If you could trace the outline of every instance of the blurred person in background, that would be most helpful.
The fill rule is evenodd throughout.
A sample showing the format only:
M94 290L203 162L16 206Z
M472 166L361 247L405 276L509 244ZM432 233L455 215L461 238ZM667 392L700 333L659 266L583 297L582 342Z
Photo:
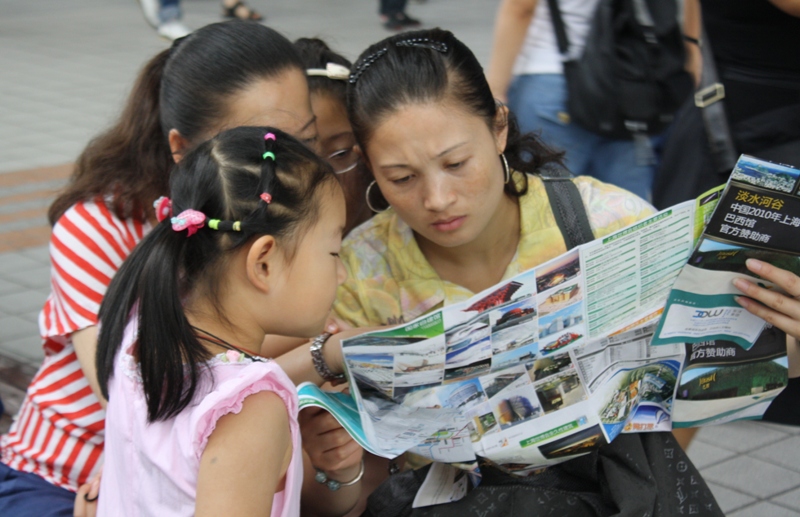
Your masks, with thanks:
M764 159L800 167L800 0L686 0L686 9L701 9L705 34L690 45L697 48L705 42L709 42L719 82L724 86L724 96L721 100L733 148L733 155L748 154ZM664 146L663 160L655 180L653 201L657 207L664 208L698 196L709 189L726 182L733 166L715 165L710 154L703 112L690 98L679 112ZM697 66L705 71L707 63ZM712 132L720 130L716 127L710 127Z
M571 122L567 107L567 87L562 65L563 57L558 47L549 7L546 0L502 0L496 17L493 48L487 78L495 97L508 104L512 111L517 114L521 131L540 131L544 142L566 151L566 164L574 175L590 175L628 190L645 199L650 199L652 181L655 171L655 164L638 160L635 141L613 139L599 135ZM578 56L582 53L599 0L559 0L559 5L569 38L571 55ZM650 137L650 147L659 147L660 137Z
M381 22L386 29L394 31L400 31L420 26L422 22L409 16L405 12L408 0L379 0L379 15Z
M180 6L180 0L139 0L144 17L149 24L156 29L159 36L171 41L187 35L192 31L182 22L182 12ZM223 18L261 21L263 17L240 0L222 0L222 14Z

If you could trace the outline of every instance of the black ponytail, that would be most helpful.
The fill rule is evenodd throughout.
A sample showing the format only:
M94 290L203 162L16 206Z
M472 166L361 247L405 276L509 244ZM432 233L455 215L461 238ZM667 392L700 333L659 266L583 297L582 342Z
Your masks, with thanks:
M141 221L152 215L151 202L167 192L170 172L174 163L168 140L169 130L176 129L188 142L197 143L203 139L224 120L231 98L255 81L274 77L289 69L303 70L303 65L291 42L275 31L256 22L236 20L208 25L174 42L171 48L161 52L149 61L142 70L119 118L112 127L92 140L77 160L70 183L49 208L48 219L54 225L67 209L78 202L100 196L112 200L110 207L120 219L135 218Z
M182 302L202 285L202 293L215 297L220 290L218 270L225 257L262 235L273 235L291 249L305 227L315 222L319 212L319 191L336 180L331 167L301 143L277 129L249 127L226 131L186 155L171 176L170 193L173 215L189 209L199 211L207 217L205 226L189 237L187 230L175 231L169 219L162 221L141 242L113 278L100 309L101 327L96 358L98 380L103 394L108 397L108 382L114 372L114 362L133 312L137 318L138 334L133 353L140 368L149 421L166 420L181 412L192 400L204 373L203 363L209 359L209 352L197 338L184 313ZM227 225L212 224L211 219L232 223ZM264 139L271 133L276 139ZM261 196L269 194L269 203Z

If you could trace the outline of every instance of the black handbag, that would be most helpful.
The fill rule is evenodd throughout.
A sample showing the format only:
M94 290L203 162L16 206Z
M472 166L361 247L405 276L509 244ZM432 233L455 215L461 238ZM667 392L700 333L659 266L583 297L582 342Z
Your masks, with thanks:
M691 77L684 68L685 50L681 28L677 21L678 6L676 0L600 0L593 15L583 54L579 57L571 54L569 39L557 0L547 0L559 50L563 57L563 71L567 86L568 110L571 120L588 130L607 138L643 140L646 135L660 134L671 122L676 112L692 89Z

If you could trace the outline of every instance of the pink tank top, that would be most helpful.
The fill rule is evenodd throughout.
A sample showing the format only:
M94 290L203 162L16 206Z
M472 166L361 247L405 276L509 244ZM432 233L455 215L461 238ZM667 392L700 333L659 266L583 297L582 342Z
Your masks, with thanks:
M146 405L138 367L130 353L131 332L126 332L126 337L117 356L114 374L109 384L109 402L106 412L106 434L105 457L100 492L98 516L190 516L195 514L196 487L201 456L218 419L229 413L238 413L246 396L265 390L277 393L285 403L289 416L293 448L293 455L287 471L284 490L274 495L271 517L299 517L300 495L303 475L300 436L297 420L298 406L295 386L274 361L254 361L237 352L231 351L215 356L209 363L209 373L197 391L194 403L172 419L148 424Z

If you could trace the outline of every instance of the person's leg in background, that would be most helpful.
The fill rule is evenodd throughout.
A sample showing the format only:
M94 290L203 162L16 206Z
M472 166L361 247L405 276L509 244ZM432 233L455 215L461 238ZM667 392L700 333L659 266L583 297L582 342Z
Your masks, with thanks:
M539 133L544 142L555 149L565 151L565 165L575 175L582 175L586 174L595 148L601 138L570 122L566 106L566 85L563 74L528 74L514 77L508 91L508 104L510 109L516 116L520 129L524 133L532 132Z
M656 160L656 149L659 148L661 136L648 138L648 148L644 150L645 157L642 156L642 151L637 149L637 143L632 140L615 140L603 138L596 148L586 173L604 182L613 184L629 191L648 201L652 200L652 185L657 165Z
M180 7L180 0L139 0L143 14L147 22L156 29L158 34L166 39L173 40L188 35L191 31L181 22L182 14Z
M572 122L568 114L566 82L563 74L530 74L515 77L508 91L509 108L516 114L522 132L539 131L544 142L553 147L565 151L565 164L574 175L590 175L602 181L613 184L630 191L645 199L650 199L650 191L656 164L639 165L636 146L632 140L610 140L587 130ZM650 138L652 150L657 149L658 138Z
M408 0L379 0L379 15L383 25L386 29L399 31L405 29L419 26L421 24L419 20L409 17L405 12Z

